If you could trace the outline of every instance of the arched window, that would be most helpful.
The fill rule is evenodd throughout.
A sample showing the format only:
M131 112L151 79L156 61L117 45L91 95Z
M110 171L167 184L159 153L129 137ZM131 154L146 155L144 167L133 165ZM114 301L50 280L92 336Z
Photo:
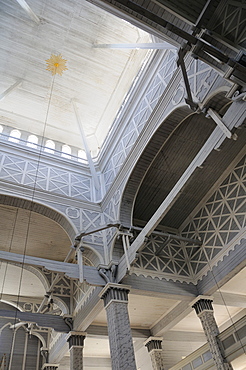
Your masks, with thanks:
M21 136L21 132L19 130L15 129L13 129L10 134L10 136L8 140L15 143L18 143Z
M87 160L86 152L83 150L78 150L78 160L79 162L83 162Z
M53 154L54 153L55 145L54 141L50 140L47 140L45 144L44 152L45 150L45 152Z
M28 140L27 145L28 146L32 148L37 148L38 141L38 137L35 135L32 134L28 136Z
M0 125L0 135L3 131L3 127L4 126Z
M71 147L65 144L62 146L62 152L61 156L65 158L71 158Z

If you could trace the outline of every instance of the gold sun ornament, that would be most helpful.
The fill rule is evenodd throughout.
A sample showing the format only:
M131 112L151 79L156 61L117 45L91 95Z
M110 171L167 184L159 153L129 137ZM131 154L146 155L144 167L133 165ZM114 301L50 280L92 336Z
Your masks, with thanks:
M67 60L63 59L61 55L62 54L55 55L53 54L52 53L50 58L46 60L47 67L46 70L51 71L52 75L53 75L57 74L62 75L63 72L68 69L66 66L66 64Z

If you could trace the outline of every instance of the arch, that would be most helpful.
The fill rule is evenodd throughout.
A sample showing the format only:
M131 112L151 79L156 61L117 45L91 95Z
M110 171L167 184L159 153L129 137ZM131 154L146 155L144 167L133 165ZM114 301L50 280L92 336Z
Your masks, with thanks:
M138 192L147 172L158 153L181 125L183 122L196 113L192 112L186 105L180 105L173 110L165 119L161 125L156 130L137 163L134 168L125 187L121 201L119 218L122 224L128 227L132 226L133 211L136 198ZM203 103L203 107L207 108L210 107L222 115L224 115L231 102L225 95L228 91L228 87L222 86L211 93ZM204 117L201 112L201 117Z
M8 140L15 143L19 143L19 139L21 138L21 132L19 130L15 129L13 129L10 133L9 139Z
M97 265L102 264L105 262L101 254L96 250L85 242L81 244L84 249L83 256L87 261L88 259L88 263L85 263L92 266L99 266Z
M64 314L69 314L69 309L68 307L62 299L58 297L53 297L54 302L61 310L64 316Z
M138 161L133 169L131 174L125 187L121 201L119 218L122 224L127 227L132 227L132 217L133 207L138 190L140 187L146 173L155 157L158 153L163 145L170 137L176 129L183 121L186 118L190 115L196 114L186 105L182 105L177 107L167 116L163 122L157 129L150 139Z
M32 335L36 336L40 341L42 344L42 346L40 347L47 348L46 342L43 336L39 333L35 331L32 331Z
M53 154L55 149L55 142L52 140L49 139L47 140L46 141L44 149L45 152Z
M32 134L31 133L28 137L27 144L27 146L35 149L37 148L38 141L38 137L36 135Z
M14 302L3 299L0 299L0 301L17 309L22 312L23 312L23 309L18 305Z
M70 221L65 215L50 207L41 203L34 202L27 199L8 195L4 194L0 194L0 204L29 210L33 212L38 213L54 221L63 228L69 237L71 241L74 239L78 232L74 225Z
M65 144L63 145L62 146L62 153L61 155L62 157L70 159L71 157L71 147L69 145Z

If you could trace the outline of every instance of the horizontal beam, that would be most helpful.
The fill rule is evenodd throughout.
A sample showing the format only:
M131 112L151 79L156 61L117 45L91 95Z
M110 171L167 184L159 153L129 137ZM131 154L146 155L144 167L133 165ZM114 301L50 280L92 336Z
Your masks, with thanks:
M166 42L162 42L162 43L129 43L107 44L94 44L93 47L94 48L117 49L165 49L165 50L169 49L173 50L177 49L176 47Z
M8 95L22 84L22 80L19 80L17 81L2 93L0 95L0 101L4 100L5 97L8 96Z
M157 235L165 237L170 238L170 240L174 240L183 241L192 245L201 245L203 244L201 240L194 238L187 238L180 235L170 233L162 232L154 230L155 231L152 231L151 235ZM130 229L142 231L143 229L144 228L137 227L133 227Z
M38 24L40 23L40 20L33 11L30 7L25 0L16 0L19 4L22 7L32 20Z
M30 323L34 323L43 328L53 328L55 331L60 332L68 332L71 330L64 320L61 316L45 314L35 313L23 312L16 310L6 310L0 309L0 317L6 318L14 320L14 322L18 324L18 321Z
M108 335L108 330L107 326L95 325L90 325L86 330L87 335L90 336L103 337L107 337ZM149 329L136 328L132 328L131 331L133 339L134 338L143 338L143 339L147 338L152 335L151 334Z
M75 264L46 259L25 255L8 252L0 251L0 260L4 260L8 262L12 262L16 263L32 265L36 266L45 267L47 270L59 273L64 273L68 277L74 279L79 279L79 268L77 264ZM84 273L84 278L87 282L89 284L97 286L105 286L105 282L103 278L99 274L97 268L91 266L87 266L83 265Z
M152 277L136 276L133 272L133 274L125 276L121 283L131 286L131 294L147 296L163 298L170 299L184 300L188 300L192 297L196 297L198 294L197 289L195 285L191 283L182 283L177 281L175 282L171 280L161 280L158 278L153 279Z
M115 223L113 224L107 224L98 228L96 228L90 229L84 232L83 232L76 237L77 241L78 240L85 236L90 235L94 233L99 232L106 229L114 227L119 228L120 224L121 223Z
M246 295L241 294L229 293L228 293L221 291L222 292L217 292L213 294L213 300L214 304L219 305L235 307L246 308Z
M189 303L193 300L191 298L189 301L185 301L181 302L177 305L162 318L154 325L151 329L152 336L162 336L164 332L166 332L170 330L183 319L190 313L191 313L193 309L191 307Z

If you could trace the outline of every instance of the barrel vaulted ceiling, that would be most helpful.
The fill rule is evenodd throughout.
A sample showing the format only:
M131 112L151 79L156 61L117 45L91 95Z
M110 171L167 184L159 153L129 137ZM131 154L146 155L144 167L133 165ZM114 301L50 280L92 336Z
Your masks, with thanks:
M0 94L4 94L9 88L20 81L20 85L13 90L0 101L0 124L6 125L83 149L81 137L73 108L72 101L76 103L85 135L92 154L96 154L101 146L130 88L143 63L151 52L147 50L94 48L98 44L107 44L142 43L151 42L150 35L126 22L85 1L53 0L28 0L29 11L24 10L17 1L8 1L0 0L0 20L1 24L0 43L0 71L1 77ZM50 72L46 70L46 61L53 54L61 54L67 61L66 65L68 69L61 75L52 76ZM32 12L38 17L36 22Z

